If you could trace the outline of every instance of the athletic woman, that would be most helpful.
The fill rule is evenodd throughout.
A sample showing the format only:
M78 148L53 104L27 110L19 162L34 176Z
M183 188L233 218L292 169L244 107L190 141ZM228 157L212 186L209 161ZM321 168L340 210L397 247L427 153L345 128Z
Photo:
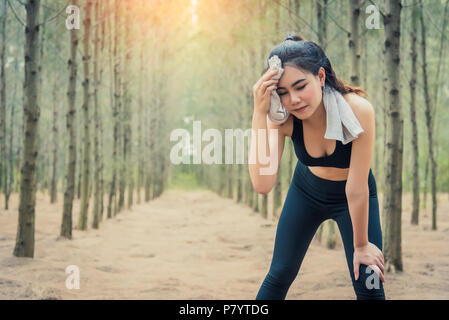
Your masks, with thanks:
M382 238L376 182L371 169L371 161L374 149L375 127L374 110L370 102L360 95L367 95L361 88L346 85L336 76L329 60L321 48L313 42L303 40L296 36L289 36L271 51L268 58L276 55L280 58L284 72L279 80L271 79L278 71L268 69L253 87L254 107L252 122L253 133L264 128L267 135L265 145L258 146L256 137L252 138L251 153L252 158L259 153L258 148L265 148L264 152L269 155L269 150L276 149L268 144L277 143L277 164L279 164L283 153L285 137L291 137L298 160L277 226L273 255L270 268L255 299L285 299L288 290L297 275L309 245L319 225L328 219L333 219L337 224L341 235L350 276L357 299L385 299L383 286L384 278L384 260L382 252ZM323 102L323 85L329 86L342 94L363 128L363 132L354 140L344 145L338 140L325 139L326 125L326 112ZM253 186L258 193L267 194L275 185L277 174L260 174L260 169L268 167L257 159L249 168ZM288 120L281 125L271 122L267 117L270 105L270 95L273 90L277 92L285 109L290 113ZM270 141L268 129L277 129L277 140Z

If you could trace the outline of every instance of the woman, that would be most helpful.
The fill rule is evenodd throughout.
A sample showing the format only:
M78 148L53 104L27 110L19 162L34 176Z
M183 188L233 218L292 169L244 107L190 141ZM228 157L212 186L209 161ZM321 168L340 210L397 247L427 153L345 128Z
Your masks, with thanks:
M256 133L258 129L277 129L277 164L279 164L282 156L286 136L291 137L298 160L278 223L271 266L255 299L284 299L291 284L297 275L306 252L319 225L328 219L334 219L338 226L342 239L350 275L357 299L385 299L383 287L384 277L384 261L382 251L382 234L380 222L376 182L370 168L374 145L374 111L372 105L359 94L367 94L359 88L348 86L337 78L327 57L318 45L295 36L288 36L284 41L273 49L268 58L276 55L280 58L284 72L279 80L271 79L278 71L269 69L253 86L254 106L252 126ZM325 139L326 123L326 112L324 107L322 90L324 85L329 86L341 93L350 106L364 130L355 140L343 145L340 141ZM269 192L275 184L277 173L270 175L259 174L259 169L267 167L259 163L259 159L248 166L252 182L256 192L265 194ZM288 120L279 126L266 118L270 105L270 95L273 90L277 92L285 109L291 113ZM256 136L251 142L251 156L258 154ZM274 149L269 144L276 143L266 139L271 142L262 146L267 150Z

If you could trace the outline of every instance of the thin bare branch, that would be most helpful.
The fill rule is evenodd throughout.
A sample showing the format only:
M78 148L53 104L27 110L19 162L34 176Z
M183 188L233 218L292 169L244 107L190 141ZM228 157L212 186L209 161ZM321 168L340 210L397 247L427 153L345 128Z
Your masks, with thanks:
M8 4L13 12L16 18L23 27L25 27L25 24L20 18L16 12L13 6L11 5L10 0L7 0Z
M59 12L54 16L45 21L43 21L40 25L39 23L40 27L42 25L48 24L47 23L52 21L62 14L66 9L70 2L70 0L67 0L67 2ZM51 8L52 9L54 10L55 9ZM48 8L47 6L46 8Z

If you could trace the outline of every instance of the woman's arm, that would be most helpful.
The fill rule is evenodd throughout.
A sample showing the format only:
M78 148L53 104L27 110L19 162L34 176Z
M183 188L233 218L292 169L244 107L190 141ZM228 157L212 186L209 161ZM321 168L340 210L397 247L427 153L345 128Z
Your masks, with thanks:
M367 245L368 237L367 231L368 227L369 192L368 179L374 148L375 125L374 110L370 103L363 98L355 99L350 104L364 131L360 134L358 138L352 141L350 167L346 184L346 194L354 232L354 248Z
M265 73L256 83L253 87L254 103L249 160L248 164L250 176L253 186L258 193L267 194L272 188L276 180L279 161L282 152L285 139L278 126L268 121L270 123L267 128L267 117L270 107L270 100L271 92L277 88L278 79L271 79L279 71L276 69L268 69ZM266 129L278 129L273 132Z
M368 181L372 158L374 150L375 128L375 119L374 108L367 100L360 98L357 103L349 103L362 126L364 130L352 143L350 167L346 184L346 192L349 210L353 228L354 255L353 259L355 280L359 278L359 267L361 263L370 266L378 275L382 282L384 282L384 259L381 250L375 245L369 242L368 237L369 195L369 190Z
M253 114L252 125L251 145L250 150L249 172L254 189L259 193L264 194L269 193L275 184L277 178L277 174L285 143L284 125L278 125L268 120L266 114L262 114L255 111ZM261 163L260 155L265 155L264 159L269 159L268 163ZM264 136L265 138L265 143L262 142Z

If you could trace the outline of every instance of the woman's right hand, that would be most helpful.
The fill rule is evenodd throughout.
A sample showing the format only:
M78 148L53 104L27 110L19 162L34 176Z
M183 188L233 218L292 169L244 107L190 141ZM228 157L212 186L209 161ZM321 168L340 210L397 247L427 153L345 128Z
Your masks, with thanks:
M276 69L269 69L256 83L253 87L254 105L254 112L260 113L265 115L268 113L270 106L270 98L271 92L277 88L278 79L270 79L277 74L278 70Z

